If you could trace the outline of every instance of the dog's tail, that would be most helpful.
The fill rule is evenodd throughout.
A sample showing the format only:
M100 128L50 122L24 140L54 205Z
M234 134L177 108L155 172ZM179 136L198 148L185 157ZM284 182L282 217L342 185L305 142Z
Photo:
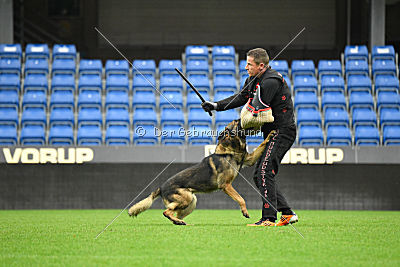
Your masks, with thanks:
M136 216L141 213L145 211L150 208L155 199L159 197L161 192L160 187L153 192L146 198L142 200L134 205L129 209L128 214L131 216Z

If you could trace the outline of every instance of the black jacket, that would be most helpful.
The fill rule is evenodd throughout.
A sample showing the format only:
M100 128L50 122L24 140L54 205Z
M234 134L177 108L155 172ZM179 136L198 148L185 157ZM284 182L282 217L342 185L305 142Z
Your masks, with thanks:
M274 119L274 123L266 123L262 128L262 132L268 132L273 129L288 128L295 128L294 109L290 89L281 74L269 67L259 78L249 77L247 78L243 87L244 89L240 92L217 102L217 111L221 111L239 107L247 103L248 99L253 97L256 91L256 85L260 84L261 100L272 108Z

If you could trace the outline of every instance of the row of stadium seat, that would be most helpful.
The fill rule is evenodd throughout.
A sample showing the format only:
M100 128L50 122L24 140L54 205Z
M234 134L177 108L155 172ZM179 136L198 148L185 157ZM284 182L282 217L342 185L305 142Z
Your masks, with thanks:
M101 126L94 124L84 124L80 125L75 134L72 126L65 124L56 124L50 127L47 138L45 128L41 125L37 125L33 124L24 126L21 131L19 139L19 144L24 145L103 145L155 145L159 144L166 145L202 145L215 143L218 132L224 128L220 128L216 131L205 125L195 125L187 130L179 125L173 124L169 124L160 129L157 128L152 125L137 125L132 134L128 125L116 125L112 124L107 126L104 134ZM331 146L372 145L376 146L382 143L384 145L400 145L400 125L388 125L384 127L381 138L378 130L375 126L369 125L357 125L354 130L354 139L352 136L351 129L344 125L330 125L327 129L325 135L322 128L317 125L301 125L299 128L298 139L298 144L302 146L321 146L326 145ZM0 125L0 145L16 145L18 141L17 129L12 125ZM257 136L249 136L247 140L249 145L258 145L262 140L261 134Z

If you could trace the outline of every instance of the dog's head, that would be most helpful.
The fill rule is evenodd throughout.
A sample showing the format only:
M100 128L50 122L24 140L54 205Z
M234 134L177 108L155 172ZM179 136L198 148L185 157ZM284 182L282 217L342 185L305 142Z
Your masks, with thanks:
M246 149L246 135L245 130L241 128L240 120L234 120L227 125L224 130L219 133L218 140L218 146L222 146L226 149L239 152L240 151L242 151Z

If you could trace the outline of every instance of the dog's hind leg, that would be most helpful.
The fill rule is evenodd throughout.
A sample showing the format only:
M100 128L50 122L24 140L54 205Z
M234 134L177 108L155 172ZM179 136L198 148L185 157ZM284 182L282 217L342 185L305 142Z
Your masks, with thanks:
M187 208L180 210L177 211L177 215L178 219L182 219L192 213L193 211L196 207L197 202L197 198L193 193L192 195L192 200Z
M174 205L176 208L177 204L178 203L171 203L167 206L169 207L163 212L163 215L175 224L178 225L186 225L186 223L182 220L181 220L174 216L175 210Z

